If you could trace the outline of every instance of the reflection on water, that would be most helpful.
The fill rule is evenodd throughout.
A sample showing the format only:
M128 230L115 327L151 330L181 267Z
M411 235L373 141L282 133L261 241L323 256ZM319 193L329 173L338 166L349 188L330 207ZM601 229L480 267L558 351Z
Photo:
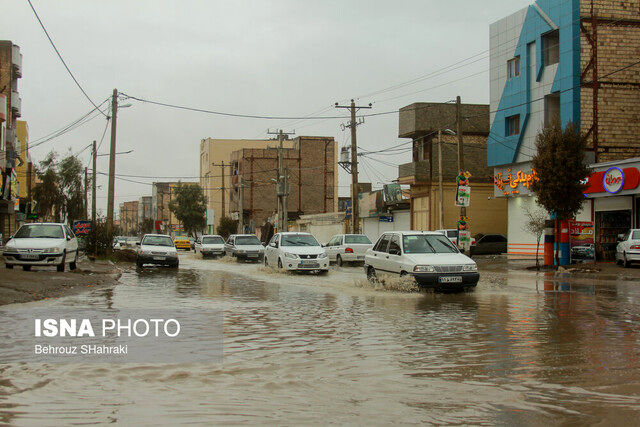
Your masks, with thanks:
M411 294L358 291L340 292L298 286L289 282L306 280L303 276L265 282L230 273L191 268L175 272L161 269L126 273L117 288L61 299L54 304L114 307L210 307L224 309L224 363L220 365L0 365L0 423L142 422L152 415L169 423L185 422L320 423L390 423L394 422L539 424L596 422L625 423L636 421L640 407L640 369L638 333L640 322L640 294L635 284L608 284L532 275L506 275L487 278L475 292L455 294Z

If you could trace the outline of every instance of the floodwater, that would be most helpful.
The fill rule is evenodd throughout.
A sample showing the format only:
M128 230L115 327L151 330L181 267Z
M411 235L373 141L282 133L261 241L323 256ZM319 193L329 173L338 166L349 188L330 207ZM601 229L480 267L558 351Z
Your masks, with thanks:
M562 424L571 423L636 424L640 414L640 283L558 279L528 272L508 272L498 267L482 274L482 281L474 292L447 294L376 290L364 282L361 268L342 268L320 277L276 273L255 265L197 259L191 253L182 258L180 270L126 271L118 286L50 301L33 302L26 307L175 308L216 308L224 310L224 361L218 364L158 365L104 364L0 364L0 423L47 425L120 422L131 424L221 423L288 424L364 423L371 424L411 423Z

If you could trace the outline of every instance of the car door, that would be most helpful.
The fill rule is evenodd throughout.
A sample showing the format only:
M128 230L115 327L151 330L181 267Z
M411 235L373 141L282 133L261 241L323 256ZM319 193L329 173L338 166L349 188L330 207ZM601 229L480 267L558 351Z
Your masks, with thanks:
M385 262L388 255L387 249L390 241L390 235L386 233L381 236L376 244L373 249L369 264L373 267L378 270L385 270Z
M279 234L275 234L271 239L265 248L265 256L269 265L273 266L277 266L277 253L278 243Z
M338 236L333 236L327 243L325 246L325 252L326 252L329 259L329 261L335 261L336 257L335 244L336 241Z
M400 273L402 269L401 258L402 253L401 246L400 236L397 234L392 234L385 259L386 270L390 272L396 273Z
M64 227L68 238L66 244L67 253L70 253L69 257L75 261L77 258L78 243L77 238L69 226L65 225Z

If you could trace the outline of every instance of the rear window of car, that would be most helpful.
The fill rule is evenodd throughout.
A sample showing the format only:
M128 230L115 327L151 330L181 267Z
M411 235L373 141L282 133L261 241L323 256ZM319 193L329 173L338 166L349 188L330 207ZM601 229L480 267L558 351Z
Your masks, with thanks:
M636 230L632 232L632 236L631 239L636 240L640 240L640 230Z
M447 230L446 233L447 237L452 238L457 238L458 236L458 231L456 230Z
M63 229L60 225L46 224L35 224L33 225L27 225L23 226L18 230L14 236L14 238L64 238L64 233Z
M349 235L345 236L345 243L348 244L371 244L371 242L367 236L363 235Z
M202 239L202 243L205 244L224 244L224 240L220 237L205 237Z
M162 246L174 246L173 242L169 236L146 236L142 241L141 245Z

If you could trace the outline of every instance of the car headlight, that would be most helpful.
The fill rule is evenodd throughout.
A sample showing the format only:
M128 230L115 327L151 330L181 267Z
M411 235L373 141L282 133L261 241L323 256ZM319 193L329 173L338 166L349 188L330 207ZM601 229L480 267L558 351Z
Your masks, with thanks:
M413 270L415 272L435 272L435 267L430 265L416 265Z
M284 255L285 257L293 259L297 259L298 257L298 255L291 253L285 252Z
M471 272L476 272L477 270L477 266L474 262L474 264L469 264L463 265L463 267L462 271Z
M49 253L61 253L62 251L63 250L59 247L50 247L45 249L44 252Z
M318 258L326 258L327 256L326 252L323 252L319 254Z

